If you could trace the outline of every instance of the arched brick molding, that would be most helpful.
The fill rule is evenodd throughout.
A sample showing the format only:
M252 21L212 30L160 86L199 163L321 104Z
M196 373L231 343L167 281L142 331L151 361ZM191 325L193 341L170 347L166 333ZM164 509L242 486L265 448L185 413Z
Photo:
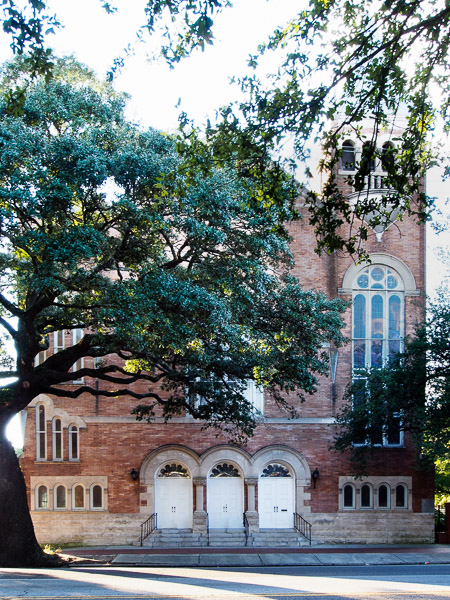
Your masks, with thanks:
M179 463L188 469L191 480L199 476L199 457L194 451L186 447L179 445L166 445L153 450L144 460L140 469L140 480L142 491L140 494L140 512L144 514L152 514L155 510L155 478L160 468L164 467L168 463Z
M217 464L225 462L232 463L237 466L244 478L250 476L251 470L251 459L249 454L245 451L239 448L230 447L229 445L221 445L209 449L201 455L201 464L199 476L208 477L211 469Z
M398 272L403 281L406 296L418 296L421 291L417 289L415 279L411 271L407 265L397 257L383 253L372 253L370 257L371 262L365 262L357 264L352 263L345 273L342 284L342 288L339 288L339 293L344 294L352 294L353 285L359 272L371 265L383 265Z
M300 513L310 512L310 507L305 504L310 500L310 492L305 490L309 490L311 479L311 469L305 457L295 450L289 447L280 445L266 447L260 450L252 457L253 469L254 476L259 478L263 470L269 463L274 462L285 465L295 476L295 502L296 512Z

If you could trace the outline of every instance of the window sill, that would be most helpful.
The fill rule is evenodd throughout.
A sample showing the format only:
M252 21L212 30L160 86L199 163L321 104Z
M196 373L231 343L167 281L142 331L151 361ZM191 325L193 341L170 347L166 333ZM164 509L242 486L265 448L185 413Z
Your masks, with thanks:
M67 460L63 461L57 460L52 460L38 459L34 461L35 464L39 464L66 465L72 465L81 464L81 460L80 459L76 460Z

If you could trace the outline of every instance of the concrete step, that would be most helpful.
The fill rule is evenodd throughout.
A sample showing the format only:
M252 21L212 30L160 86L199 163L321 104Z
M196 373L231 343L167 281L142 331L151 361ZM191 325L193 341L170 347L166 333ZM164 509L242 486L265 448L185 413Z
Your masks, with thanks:
M207 533L192 532L191 530L162 529L164 530L155 530L143 542L143 547L156 548L171 548L208 547L241 548L246 546L245 530L234 529L224 530L213 529L209 531L209 543ZM299 547L309 545L309 542L295 530L282 529L284 530L264 529L256 533L250 534L247 543L247 547Z
M257 533L252 533L252 545L255 547L296 547L310 545L307 539L294 529L287 530L287 529L280 530L270 529L262 529Z

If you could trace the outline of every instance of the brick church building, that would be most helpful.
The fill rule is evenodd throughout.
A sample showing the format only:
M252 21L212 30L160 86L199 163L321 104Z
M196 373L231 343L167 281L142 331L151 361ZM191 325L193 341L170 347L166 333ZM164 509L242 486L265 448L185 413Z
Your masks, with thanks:
M142 530L143 545L299 545L311 534L312 543L373 543L432 542L434 538L433 500L434 488L433 474L420 464L420 459L407 434L401 431L385 432L367 467L368 476L355 480L349 456L329 449L335 434L334 418L341 408L343 394L355 368L380 365L389 355L401 349L404 336L411 335L423 312L425 277L425 227L407 217L384 230L370 230L367 248L372 262L356 265L350 257L336 253L317 257L313 229L306 218L290 224L291 248L295 261L294 274L306 289L314 288L352 302L345 316L345 335L350 342L340 349L330 348L330 376L321 380L317 393L298 407L298 418L287 418L264 391L249 383L247 392L262 418L247 446L238 448L188 415L174 417L167 423L158 417L150 424L136 421L130 413L137 402L131 398L111 399L86 395L71 401L39 395L27 409L24 451L20 460L28 488L29 502L38 540L43 543L140 544ZM348 195L354 193L347 180L361 156L361 143L349 137L344 143L337 181ZM366 194L383 194L383 162L372 164ZM50 351L77 341L81 331L56 333ZM390 142L381 136L381 143L387 149Z

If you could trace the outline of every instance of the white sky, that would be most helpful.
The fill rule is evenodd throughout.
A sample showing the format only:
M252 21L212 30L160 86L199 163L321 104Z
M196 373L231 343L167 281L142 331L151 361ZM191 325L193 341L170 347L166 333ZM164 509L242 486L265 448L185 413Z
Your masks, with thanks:
M203 53L197 52L171 70L161 61L148 61L147 56L155 53L159 45L156 37L145 37L146 43L138 44L136 55L126 61L125 67L114 83L117 88L130 94L129 117L145 125L168 131L177 128L179 112L183 110L200 125L209 117L214 118L215 111L238 96L238 86L229 84L231 76L245 73L247 58L277 25L283 25L289 17L307 6L307 0L233 0L234 5L215 20L215 43ZM111 0L119 9L115 15L107 15L100 5L100 0L79 0L74 1L49 0L50 5L65 27L49 38L49 43L58 54L73 54L103 77L116 57L123 54L123 49L135 39L136 30L144 21L144 0ZM430 229L428 237L428 290L432 291L442 280L445 269L433 250L439 246L449 246L448 233L436 237ZM442 183L439 170L435 169L428 177L428 194L441 198L439 204L448 215L449 210L443 206L448 195L447 185ZM0 34L0 60L11 57L8 36Z

